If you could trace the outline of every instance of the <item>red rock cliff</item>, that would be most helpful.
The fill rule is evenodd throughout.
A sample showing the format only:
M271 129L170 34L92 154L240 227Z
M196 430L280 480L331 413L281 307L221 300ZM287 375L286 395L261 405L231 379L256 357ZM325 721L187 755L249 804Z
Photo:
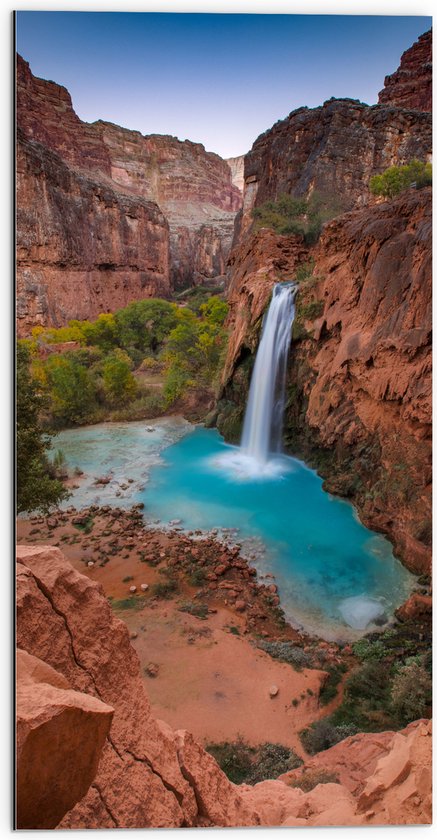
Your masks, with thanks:
M388 534L406 566L421 573L430 571L431 460L431 189L408 191L395 200L341 216L328 225L312 254L314 265L299 290L289 373L289 398L285 424L285 440L291 450L302 454L320 468L330 490L353 498L366 524ZM285 237L277 237L270 231L264 231L245 240L235 252L230 295L232 333L218 408L218 426L227 436L237 440L260 328L260 319L275 281L294 278L297 263L305 260L305 249ZM281 272L276 271L272 256L281 253Z
M100 313L123 307L133 300L157 295L167 297L170 291L169 274L169 238L168 223L157 205L138 196L119 191L109 179L92 177L89 171L81 171L68 165L57 155L41 144L25 139L19 131L17 147L17 313L18 335L25 335L37 324L61 326L71 319L95 318Z
M185 731L173 732L164 722L153 720L141 678L138 658L130 643L126 626L115 617L99 585L73 570L57 548L19 546L17 550L17 640L20 647L19 690L18 811L17 828L122 828L219 826L340 825L429 823L431 819L431 729L427 721L418 721L399 733L354 736L347 741L323 753L324 765L338 771L342 783L320 785L307 793L280 780L262 782L254 786L231 784L210 755Z
M378 103L395 106L400 108L431 112L432 108L432 30L425 33L407 50L402 55L399 68L392 74L386 77L384 81L384 88L379 94Z
M170 253L169 276L172 287L189 284L223 274L233 235L234 217L241 204L241 193L232 183L229 165L216 154L206 152L203 145L189 141L180 142L176 137L155 135L143 136L139 131L131 131L103 121L88 124L81 121L74 112L68 91L57 84L33 77L27 62L17 55L17 123L27 138L38 141L61 156L63 160L101 180L102 176L109 179L115 192L138 196L157 203L168 220L170 231Z

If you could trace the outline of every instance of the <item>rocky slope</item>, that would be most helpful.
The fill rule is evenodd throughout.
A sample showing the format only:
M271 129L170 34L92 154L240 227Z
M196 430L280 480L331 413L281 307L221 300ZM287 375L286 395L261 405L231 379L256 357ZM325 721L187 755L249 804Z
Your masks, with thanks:
M100 586L74 571L57 548L22 546L17 550L17 641L20 648L18 677L19 683L18 828L78 828L292 825L338 825L431 822L430 771L431 749L430 726L419 721L398 734L360 735L349 738L339 760L340 745L318 756L324 766L337 768L344 776L340 783L319 785L307 793L280 780L237 786L230 782L212 759L186 730L174 732L164 722L153 720L140 676L137 656L130 644L126 626L114 616ZM361 754L364 758L356 780ZM61 756L70 759L60 766Z
M285 440L290 450L302 454L319 468L328 489L354 499L366 524L388 533L404 563L415 572L430 572L431 441L430 434L431 394L431 189L408 191L395 200L341 216L327 225L318 245L310 252L313 262L300 286L289 369L288 400L285 421ZM263 313L275 281L296 277L296 265L306 261L304 245L295 237L280 237L264 230L246 239L234 253L229 300L231 337L218 410L218 427L225 435L237 440ZM282 254L279 264L271 256Z
M399 108L431 112L432 108L432 31L430 30L418 38L417 42L403 53L399 67L396 72L386 77L384 81L384 89L379 93L378 104L392 105Z
M385 80L385 87L379 96L379 104L371 107L357 100L332 98L317 108L300 107L259 137L244 160L244 189L241 233L250 229L253 208L268 200L274 200L282 193L303 196L319 195L331 216L374 201L368 189L369 178L392 165L405 164L413 158L430 161L432 150L431 90L432 79L431 31L423 35L402 57L399 70Z
M170 232L170 254L166 282L173 288L202 281L209 278L223 275L233 235L234 217L241 204L241 193L232 183L229 165L216 154L206 152L202 145L168 136L152 135L146 136L103 121L88 124L81 121L74 112L69 91L57 84L34 77L27 62L17 55L17 125L26 138L40 143L57 154L77 173L104 183L116 193L156 203L168 221ZM131 289L130 300L138 298L137 289ZM150 290L143 290L141 297L150 296ZM103 263L112 262L109 253ZM126 287L129 294L129 282Z
M95 318L100 313L122 307L134 299L153 296L168 296L170 291L169 276L169 236L168 223L157 205L138 196L117 191L113 183L91 177L89 173L71 168L56 154L37 142L27 140L19 131L17 139L17 323L19 336L27 334L37 324L60 326L73 318Z
M242 193L244 189L244 163L245 155L234 157L226 159L226 161L231 168L232 178L232 182Z

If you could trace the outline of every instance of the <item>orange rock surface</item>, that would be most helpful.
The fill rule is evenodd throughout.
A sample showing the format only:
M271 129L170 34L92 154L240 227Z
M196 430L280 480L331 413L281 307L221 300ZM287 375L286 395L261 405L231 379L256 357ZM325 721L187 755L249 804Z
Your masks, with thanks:
M153 720L141 680L137 656L131 647L126 626L114 616L99 586L74 570L57 548L21 546L17 550L17 641L23 653L26 678L37 688L43 684L51 702L54 693L78 696L85 709L99 708L106 720L114 709L111 728L106 740L96 774L87 792L59 822L58 828L72 828L293 825L358 825L372 823L429 823L431 818L430 781L431 730L428 722L418 721L402 732L355 736L311 760L325 767L340 767L344 773L343 783L319 785L308 793L288 785L289 779L262 782L254 786L232 784L218 766L187 731L174 732L164 722ZM26 773L31 774L43 760L45 745L41 740L39 747L26 757ZM360 768L357 784L351 786L346 780L352 775L349 768ZM64 721L60 717L58 735L62 741ZM74 759L66 770L75 776ZM21 805L30 791L21 789ZM39 695L36 690L34 715L38 710ZM98 739L92 745L99 751Z

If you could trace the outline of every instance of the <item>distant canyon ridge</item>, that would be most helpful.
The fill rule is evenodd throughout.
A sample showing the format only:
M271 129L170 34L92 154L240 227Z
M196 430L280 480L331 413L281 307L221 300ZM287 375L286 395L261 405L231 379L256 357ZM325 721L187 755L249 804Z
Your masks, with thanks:
M372 107L351 99L331 99L318 108L299 108L259 137L247 155L226 160L206 151L201 144L168 136L142 134L104 121L87 124L76 116L68 90L56 83L34 77L27 61L17 55L17 309L18 335L27 335L35 325L61 326L73 318L95 318L99 313L117 310L133 300L154 296L169 297L175 290L232 275L228 262L232 243L252 225L252 208L281 193L310 196L314 191L341 197L343 211L372 202L368 189L368 178L395 163L406 163L413 157L429 159L431 151L431 33L425 33L402 57L399 69L386 79L378 104Z

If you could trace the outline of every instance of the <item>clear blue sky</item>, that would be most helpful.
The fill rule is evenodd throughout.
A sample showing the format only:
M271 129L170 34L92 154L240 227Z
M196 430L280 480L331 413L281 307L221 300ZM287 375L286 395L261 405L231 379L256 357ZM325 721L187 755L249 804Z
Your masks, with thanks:
M81 119L91 122L98 119L107 120L144 133L169 134L203 143L207 149L226 157L246 153L258 135L299 106L315 107L331 97L351 97L374 105L385 76L397 68L401 54L431 25L431 17L372 16L180 14L80 12L35 12L17 12L17 49L30 64L34 74L64 84L71 93L74 107Z

